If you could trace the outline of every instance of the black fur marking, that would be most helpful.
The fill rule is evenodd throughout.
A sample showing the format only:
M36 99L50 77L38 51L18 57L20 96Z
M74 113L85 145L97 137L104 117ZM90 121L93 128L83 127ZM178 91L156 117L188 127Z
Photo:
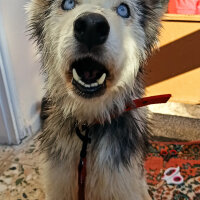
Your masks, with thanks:
M169 0L154 0L150 1L140 0L137 3L139 12L138 12L140 19L139 21L142 28L143 28L146 35L145 44L146 42L146 47L145 49L147 54L149 55L152 51L153 50L161 27L160 23L160 19L162 15L165 10L167 4Z
M148 16L150 12L149 13L150 9L147 5L146 5L144 1L140 1L139 3L138 1L138 8L140 12L140 20L139 20L142 27L145 28L146 24L147 16Z
M113 165L115 165L111 167L118 167L122 164L124 166L129 166L131 158L134 154L141 155L143 160L147 152L148 144L148 130L146 126L147 122L142 122L138 120L134 118L130 112L127 112L120 116L116 119L113 119L111 124L106 122L105 125L96 125L90 129L89 133L92 138L92 151L96 152L96 149L101 148L100 142L104 138L106 138L106 142L110 150L111 154L110 158ZM138 125L138 121L142 127L142 131Z
M67 159L67 154L65 158L63 158L62 155L65 150L66 149L58 148L58 142L66 140L67 142L67 137L70 136L71 138L72 134L74 134L76 122L75 118L68 118L66 119L62 118L62 113L58 112L59 113L51 113L48 118L44 122L42 133L38 136L37 140L39 143L40 147L40 151L41 153L45 153L48 155L46 159L49 160L54 160L55 162L59 162L63 160L63 159ZM70 145L70 144L71 143L67 144Z
M51 100L45 97L42 98L41 107L40 118L43 123L44 121L45 120L49 117L49 116L48 112L51 107Z
M31 39L33 39L35 41L41 51L44 44L44 34L45 36L44 29L45 21L49 18L51 11L51 5L53 2L53 0L49 1L44 2L46 3L46 4L42 6L38 5L36 6L40 7L36 10L41 12L35 12L32 16L29 22L28 29L28 33L29 31L31 35ZM36 13L38 14L35 14Z
M108 154L110 154L110 160L108 161L111 169L117 168L121 165L128 167L130 164L131 159L135 154L140 157L141 162L145 157L148 149L149 133L147 125L148 123L143 119L135 119L131 113L132 112L126 112L117 118L113 119L111 124L107 122L104 125L98 124L93 125L89 130L89 134L92 142L90 147L91 149L91 153L95 158L94 154L100 152L102 147L101 142L105 139L107 145ZM77 143L81 142L79 138L75 134L74 136L76 120L72 118L68 118L68 119L62 122L60 116L55 117L55 119L50 117L51 128L52 127L60 126L54 130L44 131L38 138L40 145L40 151L48 154L47 159L53 160L57 163L61 162L63 159L67 159L67 155L63 158L62 156L65 149L57 148L57 141L66 140L67 142L67 136L72 135L69 137L77 137ZM69 141L68 146L72 143Z

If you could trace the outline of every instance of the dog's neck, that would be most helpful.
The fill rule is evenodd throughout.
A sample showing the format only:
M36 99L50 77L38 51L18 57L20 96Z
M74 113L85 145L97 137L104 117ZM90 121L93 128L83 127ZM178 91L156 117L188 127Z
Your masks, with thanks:
M134 100L128 103L125 109L122 113L118 113L114 112L110 115L110 119L118 118L119 116L125 112L131 111L131 110L146 106L153 104L155 104L166 103L171 97L171 95L170 94L166 94L164 95L160 95L148 97L137 99ZM104 123L108 121L100 121L97 119L96 119L89 125L100 124L106 124ZM86 124L88 123L86 122L82 122L81 125ZM110 120L109 122L111 122Z

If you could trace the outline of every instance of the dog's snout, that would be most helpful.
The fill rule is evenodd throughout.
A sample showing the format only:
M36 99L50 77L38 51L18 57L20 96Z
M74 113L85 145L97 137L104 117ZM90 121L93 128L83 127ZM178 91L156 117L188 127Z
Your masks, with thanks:
M108 37L110 31L110 27L108 22L104 16L100 14L94 13L88 13L79 17L74 23L74 34L76 39L81 43L87 46L89 50L94 47L105 43Z

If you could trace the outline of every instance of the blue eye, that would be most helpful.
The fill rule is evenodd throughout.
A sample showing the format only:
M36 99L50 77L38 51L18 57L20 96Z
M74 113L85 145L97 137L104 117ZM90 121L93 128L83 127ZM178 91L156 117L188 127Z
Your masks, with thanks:
M130 16L130 10L128 6L129 5L127 5L123 3L121 4L117 7L117 11L118 15L119 15L124 18L129 18Z
M75 0L64 0L62 4L62 9L65 10L70 10L74 9L76 2L75 4Z

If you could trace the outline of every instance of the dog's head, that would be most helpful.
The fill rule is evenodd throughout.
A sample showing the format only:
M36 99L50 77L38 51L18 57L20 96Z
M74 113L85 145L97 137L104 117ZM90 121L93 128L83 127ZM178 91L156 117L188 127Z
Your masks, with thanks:
M59 101L66 113L72 113L78 116L83 116L87 119L92 118L109 118L111 112L116 109L119 111L123 110L129 98L140 98L143 88L140 84L142 69L142 64L150 52L156 41L160 24L160 18L164 12L168 0L125 0L121 1L115 0L32 0L27 9L29 14L29 26L32 32L32 36L36 41L42 56L43 67L42 68L46 75L46 81L48 93L52 98Z

